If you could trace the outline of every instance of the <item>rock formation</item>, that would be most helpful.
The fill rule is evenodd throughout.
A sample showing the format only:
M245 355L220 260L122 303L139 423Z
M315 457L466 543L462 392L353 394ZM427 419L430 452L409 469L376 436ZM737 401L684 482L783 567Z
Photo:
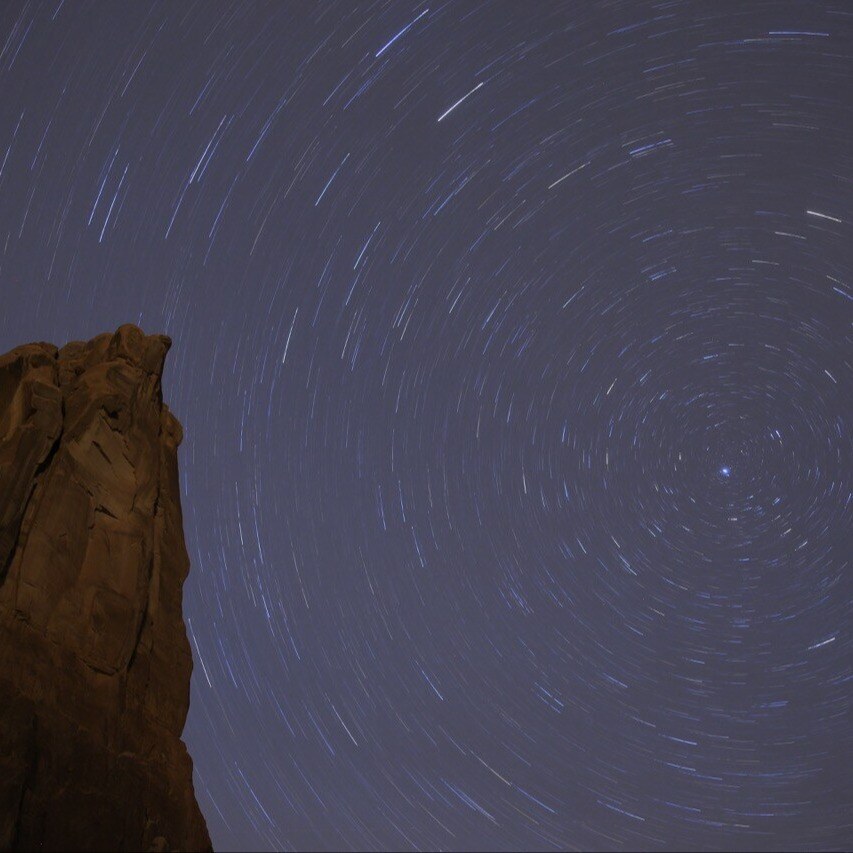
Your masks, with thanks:
M0 850L210 850L209 836L192 789L192 762L180 737L188 709L192 660L181 611L182 585L190 566L183 538L176 450L183 430L161 399L161 374L170 339L147 335L127 324L114 333L57 348L45 343L26 344L0 358Z

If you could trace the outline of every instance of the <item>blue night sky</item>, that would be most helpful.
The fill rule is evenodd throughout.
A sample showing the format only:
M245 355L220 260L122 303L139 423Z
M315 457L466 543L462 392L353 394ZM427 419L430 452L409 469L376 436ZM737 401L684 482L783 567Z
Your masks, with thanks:
M173 338L163 393L187 431L180 453L186 538L192 562L184 607L195 663L186 739L196 767L195 785L216 849L309 850L832 850L853 847L851 568L853 549L853 210L853 6L843 0L578 0L322 2L6 2L0 5L0 352L29 341L85 339L129 321Z

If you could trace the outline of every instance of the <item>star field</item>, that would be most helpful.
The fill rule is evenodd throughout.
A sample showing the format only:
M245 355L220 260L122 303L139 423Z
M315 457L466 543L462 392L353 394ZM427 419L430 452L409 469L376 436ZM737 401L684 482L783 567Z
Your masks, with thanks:
M184 612L196 664L186 739L196 767L195 788L216 849L562 850L566 849L831 850L853 846L851 555L853 551L853 337L853 7L841 0L506 2L285 2L4 2L0 16L0 352L27 341L85 339L129 321L174 338L163 393L187 431L180 458L186 536L192 564Z

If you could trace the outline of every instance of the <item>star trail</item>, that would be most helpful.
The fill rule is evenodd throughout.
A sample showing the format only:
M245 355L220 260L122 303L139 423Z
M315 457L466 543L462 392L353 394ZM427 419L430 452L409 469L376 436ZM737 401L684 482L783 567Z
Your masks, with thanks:
M129 321L174 338L163 393L187 431L180 458L186 538L192 562L184 608L195 664L186 739L195 763L195 786L216 849L563 850L567 849L834 850L853 846L851 572L853 548L853 336L853 8L843 0L440 2L79 2L0 4L0 352L27 341L85 339Z

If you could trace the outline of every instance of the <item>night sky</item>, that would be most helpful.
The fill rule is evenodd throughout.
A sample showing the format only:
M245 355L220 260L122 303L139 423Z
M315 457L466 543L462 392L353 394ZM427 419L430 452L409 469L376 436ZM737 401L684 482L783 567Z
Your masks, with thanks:
M184 601L195 666L186 739L195 762L197 793L217 849L834 849L853 846L851 573L853 490L853 5L846 1L482 2L2 3L0 11L0 352L30 341L85 339L129 321L174 338L163 393L187 431L180 457L186 536L192 564Z

